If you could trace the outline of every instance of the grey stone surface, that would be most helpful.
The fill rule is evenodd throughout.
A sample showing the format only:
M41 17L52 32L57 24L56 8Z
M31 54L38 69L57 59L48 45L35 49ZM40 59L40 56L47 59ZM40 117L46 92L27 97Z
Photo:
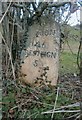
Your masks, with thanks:
M40 23L36 22L29 28L28 34L29 36L27 42L30 41L30 43L29 48L27 45L26 55L24 50L23 52L23 56L24 64L23 62L21 70L24 76L23 78L24 82L28 83L28 82L33 84L33 83L37 81L39 82L44 81L45 84L47 84L51 83L51 85L56 85L58 77L59 58L59 54L60 38L60 30L58 25L54 20L52 17L48 16L49 17L42 17Z

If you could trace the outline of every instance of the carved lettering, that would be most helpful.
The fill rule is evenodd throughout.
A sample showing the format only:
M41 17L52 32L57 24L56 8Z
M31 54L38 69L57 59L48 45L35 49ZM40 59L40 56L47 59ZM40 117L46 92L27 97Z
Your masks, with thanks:
M47 57L52 57L51 53L49 52L47 52Z
M35 68L36 67L38 66L38 60L35 60L33 64Z
M38 56L39 56L40 52L41 51L36 51L38 50L34 51L33 50L33 55Z
M31 50L27 50L26 53L25 57L26 55L26 57L33 56L40 56L41 58L45 57L50 58L56 58L56 52L45 51L35 50L36 51Z
M43 36L54 35L55 34L55 30L50 29L50 30L37 31L36 33L36 37Z
M35 41L31 43L31 45L37 48L42 48L46 47L46 44L44 42L42 43L39 41L35 42Z
M43 57L46 57L46 52L45 51L41 51L41 55L39 56Z

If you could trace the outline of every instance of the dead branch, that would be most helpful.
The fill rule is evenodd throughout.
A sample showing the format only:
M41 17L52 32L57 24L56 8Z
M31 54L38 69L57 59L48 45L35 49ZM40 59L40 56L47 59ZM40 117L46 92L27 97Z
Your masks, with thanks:
M78 102L70 105L64 106L59 107L61 108L56 108L55 111L61 110L60 111L62 110L60 109L65 109L69 108L80 107L80 103ZM47 113L51 112L51 114L53 110L49 110L48 112L47 110Z
M8 7L7 8L5 12L0 21L0 25L1 24L8 11L12 3L12 0L11 0Z
M56 7L57 8L65 5L66 4L71 4L71 2L62 2L58 3L60 2L56 2L53 4L49 4L48 7Z
M11 52L6 42L6 41L3 36L1 32L0 33L1 37L3 40L5 44L7 52L8 52L10 58L12 70L14 80L16 80L15 71L14 65L13 65Z
M80 110L61 110L57 111L53 111L55 112L54 113L80 113ZM49 114L53 113L54 112L43 112L40 114Z
M51 120L53 120L54 112L55 111L58 98L59 91L59 87L58 86L56 98L53 111L52 113Z

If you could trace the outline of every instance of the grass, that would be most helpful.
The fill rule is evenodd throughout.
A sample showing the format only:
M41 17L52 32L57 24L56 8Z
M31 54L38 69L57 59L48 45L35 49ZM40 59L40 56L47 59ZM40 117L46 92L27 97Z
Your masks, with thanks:
M61 75L63 75L69 73L73 73L74 75L74 73L78 74L79 72L77 64L77 55L79 46L80 34L80 30L78 29L72 28L74 27L67 26L67 31L69 31L69 38L68 36L67 41L66 39L63 45L63 50L60 54L60 65L59 70Z
M74 73L78 74L79 70L78 71L77 60L77 56L78 55L67 52L63 52L62 54L61 52L60 61L60 74L63 75L69 73Z
M38 88L31 89L27 84L27 86L23 88L24 87L20 88L19 92L16 88L14 90L9 88L11 87L9 86L7 95L3 97L3 110L5 113L5 117L7 117L8 119L9 113L9 112L13 107L18 106L16 109L13 109L13 113L12 117L14 114L15 119L19 119L23 117L26 120L27 118L31 118L33 120L37 120L38 118L42 120L47 120L51 119L51 114L47 114L43 115L40 113L43 112L50 110L53 110L56 97L56 88L51 88L47 86L47 87L44 85L45 86L40 89L36 89ZM68 93L68 95L62 92L60 92L58 98L56 108L60 107L61 106L72 104L72 103L77 102L72 100L69 94L71 93ZM64 114L60 113L56 113L58 114L54 114L54 119L57 120L63 120L64 118L70 116L68 115L73 115L70 113L71 114L67 113ZM32 94L38 97L37 101L35 98L34 99L31 93L34 93ZM32 99L32 101L28 102L27 103L28 99ZM77 106L75 109L79 109ZM37 91L36 93L34 90L34 89ZM38 92L41 92L41 94L39 93L38 95ZM25 91L27 92L24 92ZM30 116L32 117L29 117Z

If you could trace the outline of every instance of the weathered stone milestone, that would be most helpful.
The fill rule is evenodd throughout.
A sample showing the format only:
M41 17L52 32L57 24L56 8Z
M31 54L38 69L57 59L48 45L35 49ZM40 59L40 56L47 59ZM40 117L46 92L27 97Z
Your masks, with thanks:
M24 57L23 58L24 63L22 64L21 71L24 75L25 74L24 78L24 82L33 84L36 83L42 83L44 82L46 84L56 85L58 77L58 73L59 59L59 54L60 38L60 30L58 24L56 22L52 22L55 20L48 18L45 17L41 18L41 24L40 24L37 22L36 22L31 26L30 27L28 32L29 36L26 44L27 46ZM30 40L30 45L28 45L28 43Z

